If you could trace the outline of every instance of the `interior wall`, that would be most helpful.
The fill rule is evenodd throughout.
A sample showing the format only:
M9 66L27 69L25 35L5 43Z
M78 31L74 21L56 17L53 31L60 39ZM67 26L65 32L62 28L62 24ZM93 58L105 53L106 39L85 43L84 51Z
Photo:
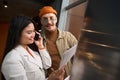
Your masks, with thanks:
M7 23L0 23L0 65L1 63L1 62L3 55L4 50L6 41L8 30L8 28L9 24Z
M85 2L77 6L72 8L69 10L68 11L67 17L68 15L67 20L66 27L68 31L70 31L78 40L80 36L80 27L81 29L84 25L84 21L83 23L84 19L84 15L86 8L87 2Z
M0 65L1 67L2 57L3 59L3 54L5 46L7 36L8 30L9 26L8 28L9 24L7 23L0 23ZM1 71L0 73L0 80L1 80Z

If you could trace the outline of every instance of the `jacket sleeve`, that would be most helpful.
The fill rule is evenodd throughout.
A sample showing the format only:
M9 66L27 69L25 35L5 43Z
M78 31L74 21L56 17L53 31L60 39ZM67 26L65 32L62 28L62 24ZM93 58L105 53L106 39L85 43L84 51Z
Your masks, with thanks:
M67 35L65 36L67 36L67 40L69 44L70 47L72 47L78 43L78 41L74 35L72 33L68 32L67 31Z
M47 50L45 49L40 50L39 48L39 50L42 61L44 69L49 69L47 68L51 67L52 63L51 58Z
M22 60L19 55L18 55L15 53L11 54L10 52L11 55L7 55L2 64L1 70L3 74L6 79L7 80L27 80L27 78L24 68L22 64Z

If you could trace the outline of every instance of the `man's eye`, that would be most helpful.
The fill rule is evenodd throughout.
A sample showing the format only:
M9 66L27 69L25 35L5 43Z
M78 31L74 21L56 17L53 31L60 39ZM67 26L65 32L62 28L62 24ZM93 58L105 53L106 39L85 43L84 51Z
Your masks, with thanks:
M57 20L55 18L51 17L50 16L50 20L55 21L53 20Z
M47 18L43 18L43 20L47 20Z

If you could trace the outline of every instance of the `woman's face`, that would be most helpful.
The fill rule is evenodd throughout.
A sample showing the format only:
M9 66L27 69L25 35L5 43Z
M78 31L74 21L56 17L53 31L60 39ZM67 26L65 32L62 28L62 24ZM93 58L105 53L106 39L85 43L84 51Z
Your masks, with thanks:
M27 25L28 26L24 28L21 34L20 41L21 46L22 45L26 45L31 44L34 42L35 33L35 29L33 23L31 23Z

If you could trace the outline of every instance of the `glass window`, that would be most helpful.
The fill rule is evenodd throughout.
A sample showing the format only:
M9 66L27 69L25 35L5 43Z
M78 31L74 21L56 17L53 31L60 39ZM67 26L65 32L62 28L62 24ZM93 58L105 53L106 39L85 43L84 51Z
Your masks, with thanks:
M59 28L61 28L61 29L69 31L74 34L77 39L79 39L80 29L81 28L83 27L83 23L84 15L86 8L87 3L86 0L69 0L69 2L63 2L62 6L60 19L61 19L59 23Z

